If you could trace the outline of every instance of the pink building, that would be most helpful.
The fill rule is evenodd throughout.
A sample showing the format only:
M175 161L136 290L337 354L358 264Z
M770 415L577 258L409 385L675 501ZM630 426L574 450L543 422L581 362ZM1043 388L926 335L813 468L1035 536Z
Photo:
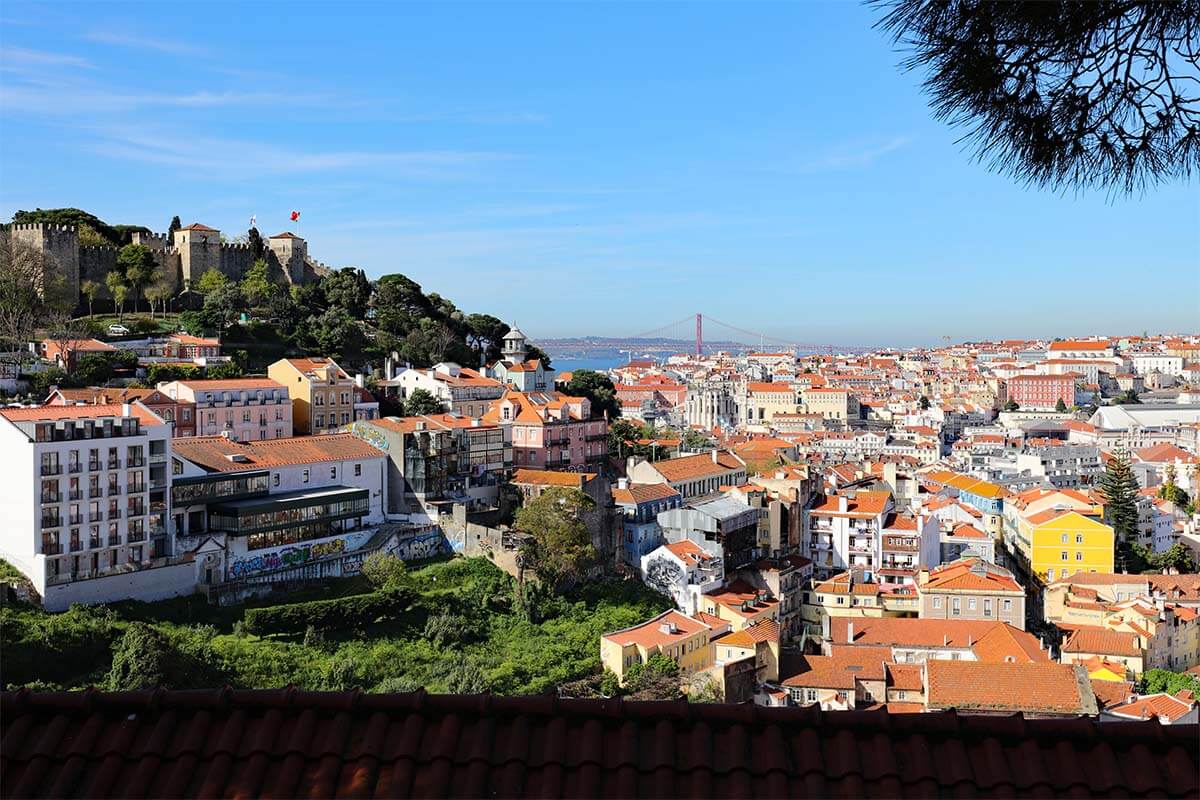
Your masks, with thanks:
M1007 395L1009 400L1014 402L1023 408L1044 409L1054 409L1060 398L1067 407L1074 405L1076 375L1070 373L1059 375L1017 375L1010 378L1007 384Z
M292 437L292 403L287 387L270 378L239 378L210 380L183 380L159 383L157 389L173 400L195 404L195 436L227 435L238 441L251 441Z
M569 396L556 392L527 392L507 391L500 399L493 401L482 421L512 427L513 466L557 470L581 471L602 464L608 457L608 424L604 418L592 418L590 402L587 398Z

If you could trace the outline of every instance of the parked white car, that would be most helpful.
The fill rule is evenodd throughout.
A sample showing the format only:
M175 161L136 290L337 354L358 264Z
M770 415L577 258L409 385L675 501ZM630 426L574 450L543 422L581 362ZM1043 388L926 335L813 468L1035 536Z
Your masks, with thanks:
M108 327L107 332L108 336L121 336L128 335L130 331L127 327L119 324L113 324Z

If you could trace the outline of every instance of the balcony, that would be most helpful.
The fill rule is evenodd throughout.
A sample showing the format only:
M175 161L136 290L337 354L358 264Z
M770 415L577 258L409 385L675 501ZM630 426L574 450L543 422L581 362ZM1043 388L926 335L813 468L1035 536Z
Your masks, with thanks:
M43 543L42 551L44 555L58 555L62 553L62 548L60 544L54 543Z
M97 471L101 469L101 461L89 461L88 466L88 471Z
M109 470L115 470L121 468L121 461L118 459L109 459L106 463L106 468Z
M82 524L82 515L78 514L69 516L68 521L68 525L76 526Z
M41 517L41 528L46 529L50 529L62 527L62 517Z
M132 458L127 460L126 465L129 468L135 468L144 467L147 461L143 458Z
M98 498L103 496L103 490L99 487L90 487L88 493L88 498Z
M102 512L96 512L88 514L88 522L101 522L104 520L104 516Z
M111 497L121 494L121 488L118 484L114 486L110 485L107 490L106 494Z
M61 492L42 492L41 497L41 504L56 504L62 502L62 496Z
M73 552L78 552L82 550L81 540L77 539L70 539L70 550Z
M62 473L62 465L57 463L51 464L41 464L40 473L43 476L47 476L58 475Z
M82 491L78 489L68 491L68 499L72 501L76 501L82 499Z
M68 465L68 473L79 473L82 469L82 465L78 462L73 462Z
M126 487L127 494L141 494L147 491L148 487L146 483L141 483L137 484L131 484Z
M167 455L164 453L151 453L149 456L149 464L164 464L167 460Z
M164 489L168 487L169 481L165 478L151 478L148 483L149 489Z
M90 537L88 541L88 549L96 549L102 546L102 539L99 537Z
M132 532L128 534L128 542L132 544L133 543L137 543L145 541L146 537L145 532Z
M119 519L121 517L122 513L120 509L110 509L108 513L108 517L110 521Z
M107 542L108 546L118 546L122 543L119 535L112 535L107 537Z

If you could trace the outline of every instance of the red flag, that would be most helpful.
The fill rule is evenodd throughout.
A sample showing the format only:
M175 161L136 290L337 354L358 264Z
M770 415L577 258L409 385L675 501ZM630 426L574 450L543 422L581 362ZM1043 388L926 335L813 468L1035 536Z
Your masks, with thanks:
M300 217L300 211L292 211L290 215L291 221L298 221Z

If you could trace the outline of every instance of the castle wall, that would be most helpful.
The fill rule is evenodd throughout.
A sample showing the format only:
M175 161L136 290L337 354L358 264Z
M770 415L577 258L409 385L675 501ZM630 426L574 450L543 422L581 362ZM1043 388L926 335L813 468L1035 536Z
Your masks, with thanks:
M53 263L47 265L47 272L54 270L64 281L63 289L68 297L78 297L80 281L79 272L79 252L78 233L76 227L72 225L43 223L10 225L11 234L15 240L25 242L49 256ZM53 278L49 273L46 278Z
M242 280L253 264L254 258L251 246L247 244L223 244L219 251L219 264L218 268L220 272L233 280L238 281Z

